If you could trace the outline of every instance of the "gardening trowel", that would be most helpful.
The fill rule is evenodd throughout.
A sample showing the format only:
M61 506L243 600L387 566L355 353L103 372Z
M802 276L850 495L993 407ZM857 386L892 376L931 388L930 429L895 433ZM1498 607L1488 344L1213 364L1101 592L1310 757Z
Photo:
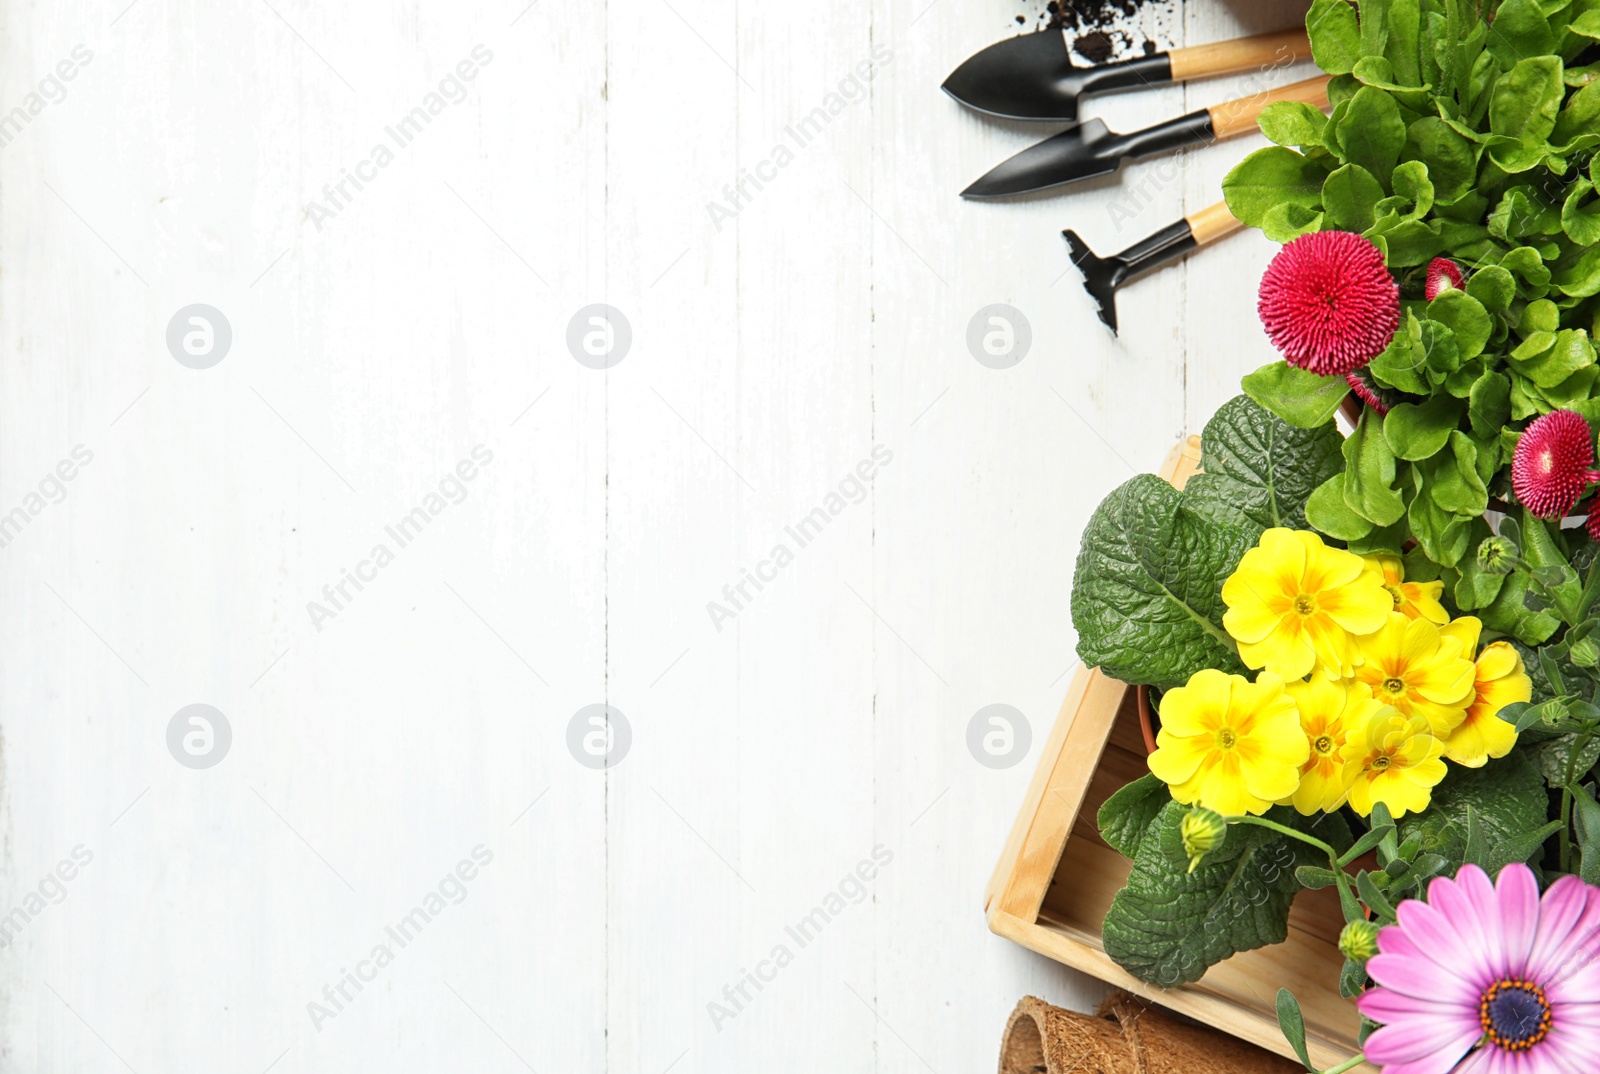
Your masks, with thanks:
M1015 155L991 170L961 193L965 198L984 199L1034 192L1055 186L1113 173L1125 162L1187 147L1202 146L1255 129L1256 118L1267 105L1283 101L1301 101L1320 109L1327 106L1328 75L1321 76L1215 105L1148 128L1125 134L1112 133L1100 119L1093 119L1047 139Z
M945 81L942 88L959 102L979 111L1006 118L1077 122L1079 99L1087 95L1140 86L1152 86L1257 68L1279 66L1310 57L1310 46L1304 30L1289 30L1157 53L1133 59L1082 68L1073 64L1064 30L1025 34L987 47L966 60Z
M1085 288L1098 304L1099 317L1115 334L1118 327L1115 294L1126 282L1180 259L1196 249L1232 234L1244 225L1232 215L1225 203L1219 203L1184 218L1110 257L1097 256L1074 230L1063 230L1074 263L1083 274Z

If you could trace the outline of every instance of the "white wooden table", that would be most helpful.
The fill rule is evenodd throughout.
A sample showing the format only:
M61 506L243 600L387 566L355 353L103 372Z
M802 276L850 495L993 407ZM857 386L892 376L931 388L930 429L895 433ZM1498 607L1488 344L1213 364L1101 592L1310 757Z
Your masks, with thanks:
M986 933L980 895L1074 662L1067 602L1079 531L1101 496L1195 429L1270 352L1251 312L1267 241L1247 234L1124 292L1120 341L1096 322L1058 232L1070 224L1110 252L1209 202L1244 141L1063 195L976 206L955 196L974 176L1050 130L979 120L937 90L957 61L1014 29L1010 0L674 0L320 4L268 0L0 1L0 108L24 112L0 137L0 577L3 581L4 1071L969 1071L990 1069L1007 1011L1024 992L1086 1006L1100 987ZM1196 42L1294 23L1295 6L1192 1L1185 12L1149 7L1151 31ZM992 703L1014 705L1031 724L1032 749L1009 769L981 765L967 748L968 722ZM987 369L967 349L968 321L993 302L1024 312L1033 341L1020 365ZM632 335L622 361L600 372L569 354L568 324L594 302L622 311ZM1245 78L1099 101L1090 112L1133 125L1228 98ZM626 715L632 740L610 769L586 768L567 747L574 713L607 702ZM169 750L173 715L198 703L224 714L232 742L213 768L221 728ZM830 114L828 94L865 64L874 75Z

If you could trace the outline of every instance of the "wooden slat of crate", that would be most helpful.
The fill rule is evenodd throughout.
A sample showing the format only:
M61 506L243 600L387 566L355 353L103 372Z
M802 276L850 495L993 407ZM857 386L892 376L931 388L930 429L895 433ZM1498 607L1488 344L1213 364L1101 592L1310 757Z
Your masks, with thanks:
M986 893L985 908L991 930L1033 950L1285 1056L1293 1055L1277 1026L1274 999L1280 986L1294 991L1305 1013L1311 1058L1320 1069L1341 1062L1355 1051L1359 1019L1352 1003L1337 994L1342 959L1336 945L1343 918L1332 891L1299 893L1291 910L1285 943L1237 955L1211 968L1200 982L1171 989L1152 987L1121 970L1104 952L1100 926L1114 896L1125 883L1131 864L1100 839L1094 818L1109 794L1148 770L1133 690L1094 669L1078 669ZM1159 473L1179 488L1199 467L1199 438L1191 437L1174 450ZM1356 1070L1376 1074L1364 1065Z

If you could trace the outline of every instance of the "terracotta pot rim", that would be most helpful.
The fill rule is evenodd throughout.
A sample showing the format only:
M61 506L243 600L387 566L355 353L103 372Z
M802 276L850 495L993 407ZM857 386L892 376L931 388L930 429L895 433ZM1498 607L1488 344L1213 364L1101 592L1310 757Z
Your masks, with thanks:
M1138 685L1134 689L1140 727L1147 753L1153 753L1157 749L1156 738L1156 715L1151 700L1150 688L1146 685Z

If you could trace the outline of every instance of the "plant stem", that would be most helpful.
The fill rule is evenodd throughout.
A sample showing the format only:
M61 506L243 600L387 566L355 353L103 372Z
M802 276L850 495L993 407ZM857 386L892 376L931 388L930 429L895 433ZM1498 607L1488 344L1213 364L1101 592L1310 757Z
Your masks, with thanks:
M1592 737L1593 732L1584 732L1575 739L1569 751L1569 757L1562 788L1560 817L1562 824L1559 833L1559 861L1560 869L1563 873L1570 872L1572 843L1570 831L1573 802L1571 786L1577 775L1576 769L1578 758Z
M1365 1056L1359 1053L1333 1067L1329 1068L1320 1074L1343 1074L1364 1062Z

